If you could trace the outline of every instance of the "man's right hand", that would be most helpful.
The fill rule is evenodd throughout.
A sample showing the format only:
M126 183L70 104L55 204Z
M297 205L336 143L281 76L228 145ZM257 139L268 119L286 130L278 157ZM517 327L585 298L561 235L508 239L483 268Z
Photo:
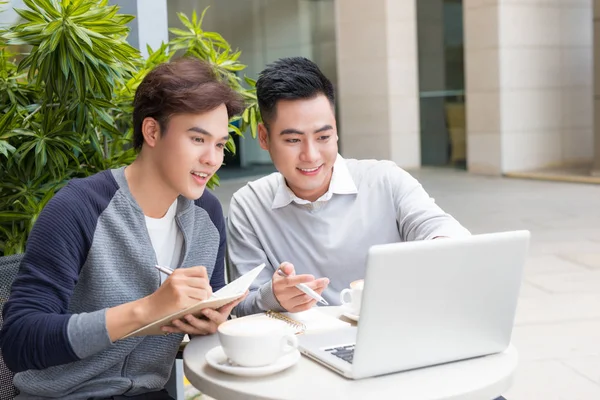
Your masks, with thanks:
M184 309L209 298L212 294L212 290L205 266L197 266L188 268L179 268L174 271L153 294L146 298L148 307L155 319L158 316L164 316Z
M294 286L302 282L320 295L329 283L329 279L325 278L315 279L314 276L308 274L296 275L293 265L287 262L283 262L279 267L287 276L282 276L276 271L272 278L272 284L273 292L280 305L289 312L298 312L310 309L316 304L317 301Z
M176 269L155 292L150 295L132 302L123 304L110 308L106 312L106 324L110 339L114 342L126 334L155 320L191 306L200 301L208 299L212 293L206 269L203 265L195 267Z

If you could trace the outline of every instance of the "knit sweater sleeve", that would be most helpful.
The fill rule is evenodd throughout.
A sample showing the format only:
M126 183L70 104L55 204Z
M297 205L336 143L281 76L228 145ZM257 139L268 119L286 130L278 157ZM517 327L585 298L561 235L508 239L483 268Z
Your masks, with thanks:
M41 212L29 236L24 257L17 276L12 286L10 296L3 309L4 324L0 333L0 346L5 364L14 372L36 369L42 369L71 362L80 359L69 338L69 322L74 315L68 313L70 299L91 245L98 217L107 206L117 188L116 182L106 184L111 178L106 174L100 173L97 179L85 179L85 186L74 180L59 191Z

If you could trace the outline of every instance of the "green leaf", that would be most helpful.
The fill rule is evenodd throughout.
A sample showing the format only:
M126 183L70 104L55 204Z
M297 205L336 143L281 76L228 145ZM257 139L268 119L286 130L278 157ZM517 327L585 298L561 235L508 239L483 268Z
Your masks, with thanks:
M78 37L90 48L94 47L93 46L92 41L90 38L90 36L94 37L98 37L102 38L103 36L95 33L95 32L80 27L74 24L70 24L70 27L77 37Z
M250 108L250 122L251 134L254 139L256 139L257 135L257 122L256 113L254 108Z
M4 155L4 156L8 158L9 157L9 153L13 154L16 150L17 149L8 142L9 141L1 140L0 138L0 153Z
M182 36L186 36L190 34L190 32L189 31L185 31L177 28L169 28L169 32L170 32L176 35Z
M61 42L59 48L59 57L61 69L65 77L65 78L69 77L69 63L73 64L71 59L67 55L63 42Z
M46 27L41 31L42 35L50 35L56 31L56 30L61 29L62 31L62 21L53 21L46 25ZM43 23L45 22L43 21L39 21Z
M206 6L208 7L205 7L201 15L200 21L198 22L197 26L200 27L201 27L206 13L210 7L211 6Z
M177 15L182 23L182 24L193 32L194 30L194 25L191 23L186 15L180 12L178 12Z
M67 40L68 47L71 53L75 58L79 62L83 63L85 62L85 58L79 46L76 42L69 40Z
M41 11L34 2L33 0L23 0L23 3L36 14L41 14Z
M234 125L233 126L230 122L228 129L229 127L229 132L233 132L234 133L241 137L244 137L243 133L241 132L239 128Z
M51 0L49 1L40 0L42 1L37 1L36 4L39 8L39 9L44 11L50 16L54 18L59 19L61 16L60 12L57 9L55 1ZM27 5L28 2L24 0L24 1Z
M92 2L85 2L81 0L77 0L74 5L71 13L71 17L81 16L82 15L88 12L94 5Z
M226 143L226 149L232 153L233 154L237 153L236 152L236 148L234 140L232 136L230 135L227 142Z
M28 214L23 212L7 211L0 211L0 222L8 222L25 220L29 219L29 215Z
M29 21L41 23L46 23L46 22L39 13L34 12L29 10L15 8L14 11L20 16L24 19Z

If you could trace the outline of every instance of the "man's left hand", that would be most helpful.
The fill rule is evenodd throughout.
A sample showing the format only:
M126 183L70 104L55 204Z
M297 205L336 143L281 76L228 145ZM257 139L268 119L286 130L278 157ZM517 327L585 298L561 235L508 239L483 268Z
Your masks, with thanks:
M227 320L233 308L236 306L247 296L248 292L242 297L216 310L207 308L202 310L202 312L206 319L196 317L193 315L189 314L178 320L173 321L172 325L164 326L161 328L164 333L182 333L190 335L207 335L216 333L218 326Z

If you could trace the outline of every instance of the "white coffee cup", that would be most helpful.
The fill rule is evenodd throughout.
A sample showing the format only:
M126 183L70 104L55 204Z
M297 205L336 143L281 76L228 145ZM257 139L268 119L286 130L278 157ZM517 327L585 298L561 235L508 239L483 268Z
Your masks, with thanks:
M353 314L359 316L360 314L363 288L364 284L364 280L360 279L362 280L357 280L350 283L350 288L343 289L340 293L340 302Z
M259 367L269 365L275 362L284 355L296 350L298 345L297 338L289 329L287 324L282 321L276 320L244 318L240 318L227 321L218 327L218 334L221 345L225 354L234 363L246 367Z

